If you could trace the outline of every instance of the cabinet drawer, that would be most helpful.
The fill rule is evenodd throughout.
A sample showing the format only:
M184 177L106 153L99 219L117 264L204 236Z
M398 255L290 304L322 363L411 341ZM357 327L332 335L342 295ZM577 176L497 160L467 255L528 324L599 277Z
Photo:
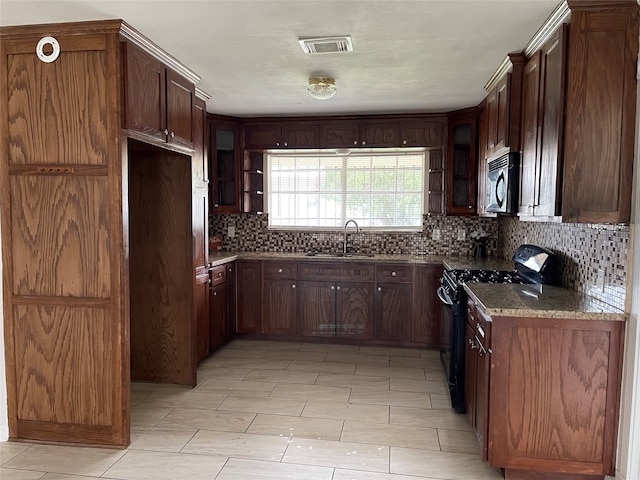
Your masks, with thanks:
M213 286L225 283L226 281L226 265L219 265L211 269L211 282Z
M412 282L412 266L409 265L388 264L390 265L376 265L376 278L377 282L408 283Z
M264 277L268 279L297 279L297 264L289 262L264 262L263 267Z
M337 263L312 262L308 263L301 263L298 265L299 271L299 278L302 280L317 280L340 281L350 280L355 281L373 281L375 276L374 265L351 263L352 262Z

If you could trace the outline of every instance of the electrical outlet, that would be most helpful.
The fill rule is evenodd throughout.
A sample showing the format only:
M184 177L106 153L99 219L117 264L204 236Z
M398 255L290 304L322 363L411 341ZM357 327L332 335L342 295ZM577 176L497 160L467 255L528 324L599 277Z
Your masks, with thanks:
M457 240L460 241L464 241L466 238L466 230L462 229L459 229L457 233Z
M606 269L604 268L600 268L597 272L597 279L596 284L598 289L604 292L605 288Z
M227 227L229 228L228 229L227 234L229 238L234 238L235 236L235 226L231 225Z
M440 229L434 229L432 232L432 240L437 241L439 241L441 238L441 233Z

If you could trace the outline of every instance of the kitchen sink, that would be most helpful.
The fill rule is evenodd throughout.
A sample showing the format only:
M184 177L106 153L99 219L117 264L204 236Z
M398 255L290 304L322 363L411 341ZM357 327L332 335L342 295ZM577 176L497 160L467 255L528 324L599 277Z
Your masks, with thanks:
M330 252L307 252L304 256L315 257L340 258L370 258L374 257L374 254L354 253Z

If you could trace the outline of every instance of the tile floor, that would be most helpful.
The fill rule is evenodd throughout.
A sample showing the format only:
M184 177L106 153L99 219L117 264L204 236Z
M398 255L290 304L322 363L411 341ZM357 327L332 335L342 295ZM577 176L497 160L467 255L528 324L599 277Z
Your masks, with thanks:
M500 472L483 464L478 453L478 444L465 416L455 414L450 408L438 353L430 350L263 341L235 340L204 361L198 371L199 384L195 389L176 386L138 383L132 385L132 431L130 448L123 450L41 445L0 442L0 479L5 480L85 480L95 478L130 480L257 480L265 479L316 480L417 480L421 479L488 480L502 478Z

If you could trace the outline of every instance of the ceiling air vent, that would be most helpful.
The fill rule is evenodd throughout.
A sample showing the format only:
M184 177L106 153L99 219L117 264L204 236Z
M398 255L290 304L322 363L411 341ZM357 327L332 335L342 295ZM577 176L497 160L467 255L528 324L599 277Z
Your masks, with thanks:
M344 53L353 51L353 46L351 36L338 36L336 37L299 38L299 43L305 53L310 54L339 53Z

